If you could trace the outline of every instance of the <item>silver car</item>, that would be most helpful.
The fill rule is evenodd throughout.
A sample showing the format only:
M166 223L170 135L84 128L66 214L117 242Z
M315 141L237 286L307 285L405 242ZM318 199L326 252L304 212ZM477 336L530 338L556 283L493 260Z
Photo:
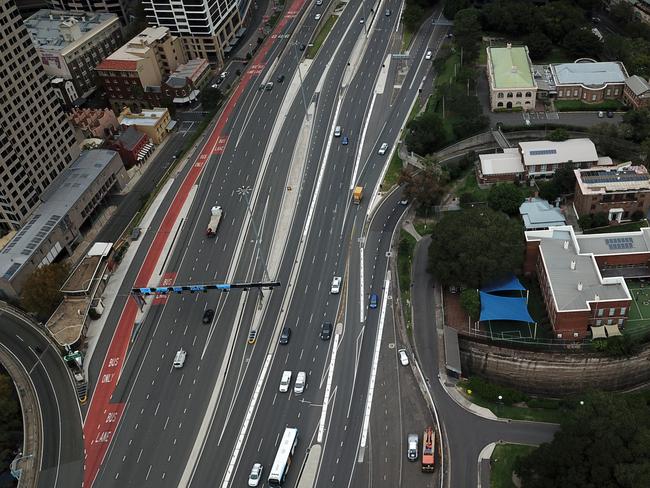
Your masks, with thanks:
M248 487L257 487L262 476L263 468L262 464L258 463L255 463L252 468L248 480Z
M416 461L418 457L418 435L413 433L408 434L407 441L407 457L409 461Z

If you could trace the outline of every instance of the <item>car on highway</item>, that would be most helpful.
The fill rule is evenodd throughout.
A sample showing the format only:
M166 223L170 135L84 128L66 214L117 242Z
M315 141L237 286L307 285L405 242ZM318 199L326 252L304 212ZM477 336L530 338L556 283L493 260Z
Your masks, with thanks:
M608 119L609 118L613 118L614 117L614 113L611 111L607 111L606 115Z
M429 50L426 52L425 59L427 60L431 60L432 58L432 52L433 51Z
M403 199L399 201L399 204L403 206L407 206L409 202L408 203L408 199Z
M302 51L304 51L306 47L307 46L303 43L302 42L299 46L299 50Z
M453 33L447 33L446 36L446 38L453 38Z
M173 367L177 369L182 368L186 359L187 354L185 350L181 347L177 352L174 359L173 363Z
M204 313L202 318L202 322L205 324L207 324L211 322L214 316L214 310L212 309L206 309Z
M317 13L314 18L317 21L321 19L321 14L319 13Z
M362 16L360 19L360 24L364 24L365 22L365 20Z
M284 327L281 332L280 338L279 341L280 344L284 345L288 344L291 336L291 328L288 327Z
M341 279L342 278L338 276L334 276L332 281L330 293L332 294L336 294L340 293Z
M402 348L397 351L398 353L399 358L400 362L403 366L408 366L409 364L409 360L405 349L403 348Z
M347 145L349 144L349 140L348 136L344 136L341 141L342 145Z
M386 152L389 146L388 143L384 142L385 143L382 143L378 152L379 155L384 155Z
M342 129L340 125L339 127L338 124L335 128L334 133L334 137L340 137L342 133Z
M385 16L387 16L387 17L391 15L391 11L390 9L386 9L385 12Z
M281 381L279 387L279 392L280 392L284 393L288 391L291 384L292 375L292 371L286 370L282 373Z
M274 85L273 82L270 81L266 83L265 88L267 91L271 91L272 90Z
M294 394L296 395L301 394L303 393L306 386L306 373L303 371L299 371L296 377L296 380L294 384Z
M285 77L286 76L282 74L278 76L276 80L278 83L282 83L284 81Z
M222 79L218 79L215 83L211 85L211 88L215 88L213 89L219 88L219 87L223 80Z
M228 74L228 73L229 72L225 71L220 74L220 78L221 80L225 79Z
M407 441L407 459L410 461L416 461L418 457L418 435L413 433L408 434Z
M258 463L255 463L252 468L248 480L248 487L258 487L259 483L262 476L263 468L262 464Z
M369 303L369 308L374 309L376 309L378 305L379 299L378 295L376 293L372 293L370 294Z
M247 341L249 345L250 344L254 344L256 341L256 337L257 333L256 330L250 330Z
M328 340L331 338L332 328L332 323L330 322L323 322L321 326L320 337L323 340Z
M316 0L316 5L318 6L322 5L323 1L322 3L322 0Z

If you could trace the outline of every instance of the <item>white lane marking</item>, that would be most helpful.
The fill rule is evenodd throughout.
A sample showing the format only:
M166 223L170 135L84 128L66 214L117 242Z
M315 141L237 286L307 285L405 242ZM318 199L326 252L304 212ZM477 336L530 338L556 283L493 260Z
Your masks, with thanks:
M364 317L365 309L364 284L364 249L363 245L360 245L360 266L359 270L360 282L360 323L362 324L364 323L365 315Z
M322 443L325 429L325 423L327 416L327 411L330 399L330 394L338 347L339 335L337 332L334 337L334 342L332 348L332 352L330 360L328 377L326 385L318 431L317 438L317 443Z

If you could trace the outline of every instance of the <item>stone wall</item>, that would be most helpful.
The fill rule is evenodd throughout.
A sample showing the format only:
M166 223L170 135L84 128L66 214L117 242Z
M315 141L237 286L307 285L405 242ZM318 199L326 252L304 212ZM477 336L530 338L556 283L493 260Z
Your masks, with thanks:
M463 376L478 375L492 382L515 388L529 393L553 396L564 396L591 389L599 389L613 391L632 389L650 381L650 345L645 347L638 355L628 358L609 358L599 354L576 351L570 353L540 352L498 347L479 342L470 337L459 335L459 343Z

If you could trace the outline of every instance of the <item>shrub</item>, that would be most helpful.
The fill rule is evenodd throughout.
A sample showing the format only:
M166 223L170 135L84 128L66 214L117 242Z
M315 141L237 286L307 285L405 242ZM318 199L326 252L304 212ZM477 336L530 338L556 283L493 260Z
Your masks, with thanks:
M635 221L639 221L644 218L644 214L643 211L639 210L637 210L631 214L631 220Z
M500 395L502 397L501 402L507 405L511 405L515 403L523 402L527 400L527 396L521 392L511 388L505 387L490 383L483 379L478 377L470 377L466 384L466 388L472 391L472 394L484 400L492 402L497 402Z

